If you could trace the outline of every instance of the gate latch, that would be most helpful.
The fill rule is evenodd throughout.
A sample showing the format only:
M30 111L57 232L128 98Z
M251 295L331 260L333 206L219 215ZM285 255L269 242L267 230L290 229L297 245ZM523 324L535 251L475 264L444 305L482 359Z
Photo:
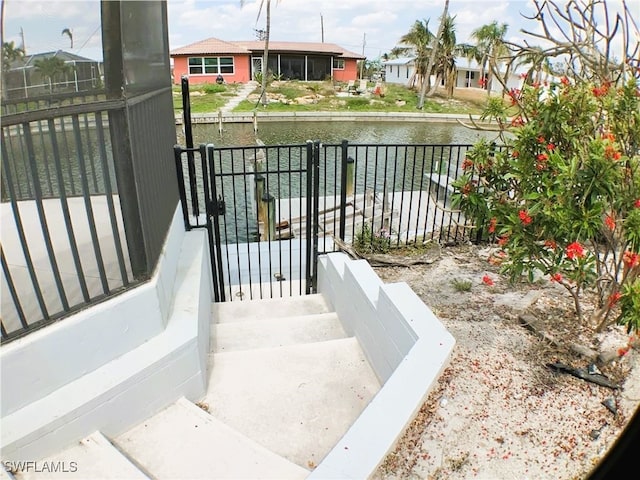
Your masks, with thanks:
M225 202L221 195L218 195L218 198L211 201L211 209L212 215L224 216L226 207Z

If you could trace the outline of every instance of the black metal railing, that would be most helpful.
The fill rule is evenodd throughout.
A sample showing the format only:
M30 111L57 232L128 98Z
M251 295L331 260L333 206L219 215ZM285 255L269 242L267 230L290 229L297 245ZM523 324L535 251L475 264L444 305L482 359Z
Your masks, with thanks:
M77 104L59 108L24 112L2 118L2 241L0 248L2 259L3 285L1 325L2 342L11 340L107 297L131 284L133 279L125 238L111 144L109 113L120 106L115 102L97 102L90 104Z
M369 241L383 237L390 247L416 242L436 241L447 242L468 239L474 232L462 214L451 207L452 183L459 175L469 145L375 144L352 144L345 140L339 144L323 144L318 141L292 145L232 147L216 148L212 145L187 148L177 146L174 150L185 225L187 229L201 227L212 229L214 271L223 286L216 300L235 300L232 285L247 290L251 299L291 294L277 287L282 280L298 280L296 293L309 293L316 255L337 250L336 239L349 243L362 239L365 229L371 233Z

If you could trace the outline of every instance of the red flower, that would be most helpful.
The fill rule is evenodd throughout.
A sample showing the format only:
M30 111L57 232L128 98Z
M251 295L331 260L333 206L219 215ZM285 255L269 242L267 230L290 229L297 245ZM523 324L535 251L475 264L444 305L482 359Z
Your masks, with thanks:
M566 254L569 259L573 260L576 258L583 258L584 256L584 249L582 245L578 242L574 242L570 244L569 244L566 249Z
M618 160L621 158L621 152L617 151L613 145L608 144L605 148L605 157L609 159Z
M565 76L564 75L561 79L561 83L566 86L568 86L570 83L569 79Z
M520 154L518 150L514 150L511 155L514 158L518 158ZM640 202L640 200L637 201Z
M555 241L551 240L546 240L544 243L545 247L555 250L557 247L557 245Z
M488 232L490 233L494 233L496 228L497 219L495 217L490 220L490 223L488 228Z
M482 279L482 282L487 285L489 286L493 286L494 285L494 281L487 275L484 275Z
M611 307L615 305L620 299L622 297L622 293L618 291L619 292L615 292L610 295L608 301L608 306Z
M545 143L546 141L544 137L544 136L540 135L542 136L539 136L537 140L539 144L540 143Z
M508 235L504 235L498 239L498 244L499 246L503 246L507 244L509 240L509 236Z
M640 198L638 199L634 202L634 207L636 208L640 208Z
M532 222L532 218L531 218L526 210L523 210L519 211L519 217L521 221L524 225L528 225Z
M549 143L546 148L547 148L548 151L553 151L556 147L553 143Z
M615 141L615 136L614 134L610 132L607 132L602 135L603 140L608 140L612 142Z
M473 162L467 158L465 158L462 164L462 168L463 170L467 170L473 167Z
M618 355L619 356L621 357L627 354L630 349L630 348L627 344L627 346L619 348L617 351Z
M517 116L512 119L511 124L512 127L517 127L522 126L524 125L524 121L521 116Z
M552 275L551 274L551 279L549 279L553 282L561 282L563 278L561 274L560 273L556 273Z
M541 162L546 162L548 159L548 155L545 153L541 153L536 156L537 160Z
M609 230L614 231L616 226L615 220L614 220L612 216L608 215L605 218L605 224Z
M623 262L624 264L627 269L631 269L639 265L640 265L640 254L628 250L624 252L623 257Z

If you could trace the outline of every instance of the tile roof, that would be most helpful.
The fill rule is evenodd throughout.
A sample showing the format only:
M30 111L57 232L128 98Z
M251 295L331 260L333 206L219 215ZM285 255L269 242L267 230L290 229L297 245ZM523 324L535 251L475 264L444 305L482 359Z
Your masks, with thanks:
M235 43L228 42L215 38L210 38L205 40L193 43L189 45L175 49L170 52L171 55L212 54L249 54L250 51L243 47Z
M228 42L213 38L205 40L172 50L170 53L172 56L177 55L225 54L223 53L232 54L249 53L257 51L262 51L264 48L264 41L242 41ZM290 42L270 41L269 46L269 50L275 52L321 53L337 55L343 58L349 58L364 59L364 56L354 52L349 51L335 44L330 43L308 42Z

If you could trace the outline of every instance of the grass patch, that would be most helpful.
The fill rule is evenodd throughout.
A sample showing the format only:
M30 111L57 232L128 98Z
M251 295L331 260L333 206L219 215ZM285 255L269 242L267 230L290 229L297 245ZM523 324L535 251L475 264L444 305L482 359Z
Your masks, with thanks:
M412 112L466 114L481 114L486 98L472 100L464 98L447 99L439 94L426 98L423 110L417 110L418 92L403 85L385 84L385 96L372 94L346 96L347 87L346 83L328 81L318 82L288 81L274 81L267 88L267 93L280 98L284 101L271 101L266 107L261 105L254 99L242 101L233 111L246 112L257 110L279 112L314 111L326 112L339 111L378 112ZM240 85L236 84L191 85L191 111L195 113L216 113L236 92ZM174 109L178 115L182 111L180 86L174 86ZM316 96L312 104L296 104L296 98ZM368 88L373 90L374 84L369 81Z

